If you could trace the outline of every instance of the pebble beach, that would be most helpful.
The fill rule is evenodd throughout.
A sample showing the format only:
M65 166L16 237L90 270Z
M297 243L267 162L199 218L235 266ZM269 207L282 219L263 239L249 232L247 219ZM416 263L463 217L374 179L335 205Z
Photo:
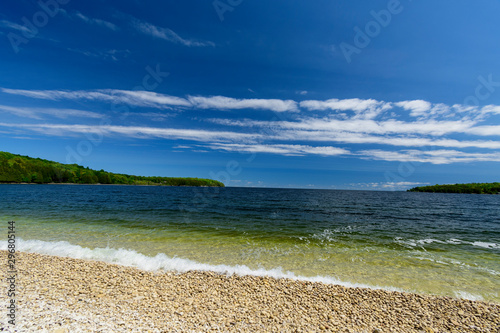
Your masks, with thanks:
M133 268L100 262L20 252L17 256L16 305L16 327L7 323L6 310L0 321L1 331L12 332L236 332L493 332L500 332L500 305L495 303L359 288L347 288L342 286L266 277L223 275L210 272L192 271L180 274L173 272L147 272ZM2 304L7 304L6 292L1 292ZM2 251L3 262L7 263L7 251ZM6 291L7 285L4 277L2 289Z

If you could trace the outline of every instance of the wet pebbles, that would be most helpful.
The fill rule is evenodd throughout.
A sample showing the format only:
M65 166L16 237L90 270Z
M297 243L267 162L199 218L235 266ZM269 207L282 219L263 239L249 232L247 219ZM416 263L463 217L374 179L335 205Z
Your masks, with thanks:
M243 276L229 276L208 272L195 271L179 274L173 272L157 273L146 272L137 269L100 262L25 253L17 253L18 278L16 287L17 317L16 328L18 332L224 332L449 332L500 332L500 304L359 288L346 288L340 286L265 277ZM14 332L14 328L7 323L6 308L2 306L5 315L0 315L0 327L3 331ZM6 281L2 278L1 304L7 304ZM7 263L6 251L1 251L2 262Z

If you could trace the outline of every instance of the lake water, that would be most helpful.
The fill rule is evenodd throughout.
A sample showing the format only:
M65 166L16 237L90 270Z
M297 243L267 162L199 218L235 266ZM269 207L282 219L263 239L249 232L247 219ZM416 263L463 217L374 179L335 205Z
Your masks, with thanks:
M133 186L50 185L0 185L0 217L5 230L1 248L6 249L7 221L15 220L19 250L78 258L95 259L151 270L209 270L218 272L286 277L352 286L361 286L500 302L500 196L456 194L288 189L163 187Z

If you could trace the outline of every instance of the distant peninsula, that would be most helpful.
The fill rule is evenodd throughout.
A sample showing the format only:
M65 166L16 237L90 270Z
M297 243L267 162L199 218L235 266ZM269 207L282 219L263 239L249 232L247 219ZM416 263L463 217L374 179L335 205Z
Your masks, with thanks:
M437 185L418 187L413 188L408 190L408 192L421 192L444 193L456 193L479 194L500 194L500 183L495 182L493 183L477 183L459 184L441 185Z
M62 184L105 184L128 185L146 185L169 186L193 186L224 187L223 183L215 180L195 178L163 177L150 177L111 173L103 170L97 171L75 164L65 164L38 158L34 158L13 154L6 152L0 152L0 183L10 183L47 184L51 183Z

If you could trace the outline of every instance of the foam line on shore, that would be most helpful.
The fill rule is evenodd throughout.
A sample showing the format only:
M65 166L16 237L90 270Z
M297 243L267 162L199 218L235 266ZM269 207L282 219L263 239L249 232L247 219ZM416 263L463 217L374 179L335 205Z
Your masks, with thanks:
M414 240L416 239L405 239L401 237L396 237L394 240L395 242L404 246L412 247L422 247L433 243L453 245L469 245L486 249L500 249L500 244L490 242L476 241L467 241L453 238L443 241L444 240L432 239L433 238Z
M309 331L318 332L340 331L359 332L499 332L500 305L445 297L412 294L362 288L349 288L336 285L250 276L225 276L210 272L191 271L183 274L167 273L157 274L132 267L109 264L102 261L86 260L24 252L19 252L17 266L24 290L16 295L19 314L15 327L8 327L7 316L0 316L0 327L7 328L7 332L131 332L198 332L213 331L246 332L278 331L283 332Z
M258 269L252 269L245 265L215 265L197 262L189 259L174 257L170 257L163 253L160 253L153 257L142 254L134 250L120 248L116 249L107 247L105 248L96 248L92 249L72 244L66 241L57 241L53 242L38 240L24 240L18 238L18 245L17 250L29 253L34 253L79 259L93 260L137 268L146 271L154 272L167 271L173 271L181 273L192 271L208 271L222 274L246 276L245 275L277 278L288 278L288 279L339 285L346 287L354 287L405 292L400 288L385 286L375 286L344 281L328 276L315 276L313 277L301 276L289 271L285 271L280 267L269 269L260 268ZM7 242L1 241L0 250L7 250Z

